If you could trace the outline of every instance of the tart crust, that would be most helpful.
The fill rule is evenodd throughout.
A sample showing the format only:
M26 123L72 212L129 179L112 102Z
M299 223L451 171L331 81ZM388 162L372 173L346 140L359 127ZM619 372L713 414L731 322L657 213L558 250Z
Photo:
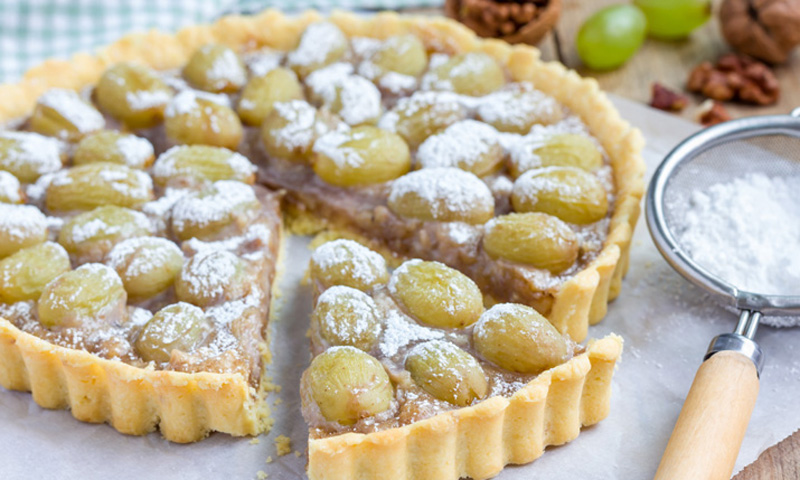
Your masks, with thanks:
M577 437L581 427L595 424L607 416L609 410L612 375L622 350L622 339L614 334L597 341L590 341L585 352L563 364L542 373L510 397L495 396L470 407L450 411L401 427L368 434L350 433L318 439L310 439L308 473L310 480L384 479L389 480L420 479L455 480L464 476L479 480L497 475L505 465L529 463L542 455L547 446L564 444Z
M582 425L592 425L608 415L612 373L621 352L622 338L613 336L589 343L586 352L538 376L510 398L493 397L471 407L452 411L406 426L365 435L352 433L309 441L309 476L313 479L394 478L486 478L497 474L506 463L527 463L540 456L547 445L560 445L576 437ZM167 439L178 442L197 441L213 430L238 435L256 434L269 428L268 406L240 374L186 373L143 369L51 344L18 329L0 318L0 385L10 389L32 391L35 402L46 408L70 408L77 419L92 422L107 422L122 433L143 434L159 428ZM471 31L452 20L381 13L368 18L336 11L328 18L348 35L384 38L409 31L451 52L484 51L507 67L513 81L530 81L579 115L609 154L615 177L617 200L605 245L597 258L553 293L548 319L560 330L579 342L586 337L588 326L604 318L608 301L619 294L621 279L627 270L631 236L640 211L640 201L644 190L641 133L624 122L593 79L583 79L559 64L540 61L538 49L477 38ZM29 70L18 84L0 86L0 122L5 123L29 114L42 92L55 87L78 89L94 84L107 67L119 61L138 61L160 70L181 67L197 47L214 41L235 47L267 46L283 50L291 49L308 24L324 18L314 11L290 18L273 9L254 16L230 16L210 25L191 26L172 35L157 32L129 35L93 55L79 54L68 60L50 60Z

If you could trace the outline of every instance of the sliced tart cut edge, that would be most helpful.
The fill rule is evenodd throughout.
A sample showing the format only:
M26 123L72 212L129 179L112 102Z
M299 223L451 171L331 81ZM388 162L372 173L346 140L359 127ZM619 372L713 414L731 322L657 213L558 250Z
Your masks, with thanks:
M622 338L612 334L602 339L589 341L585 352L560 365L542 373L510 397L492 397L473 406L447 412L405 426L368 434L351 433L309 440L309 462L308 473L310 480L349 480L359 478L379 478L387 480L424 479L451 480L468 477L479 480L495 476L508 464L528 463L541 456L547 446L564 444L576 438L582 426L593 425L606 417L609 411L613 372L622 351Z
M236 436L255 435L268 429L272 422L268 405L264 400L266 382L262 381L258 390L250 385L242 375L201 372L189 373L141 368L117 361L105 359L85 351L58 346L20 330L5 319L0 319L0 385L11 390L30 391L35 402L44 408L55 409L69 408L76 419L91 423L108 423L119 432L134 435L143 435L158 429L166 439L180 444L201 440L214 430Z

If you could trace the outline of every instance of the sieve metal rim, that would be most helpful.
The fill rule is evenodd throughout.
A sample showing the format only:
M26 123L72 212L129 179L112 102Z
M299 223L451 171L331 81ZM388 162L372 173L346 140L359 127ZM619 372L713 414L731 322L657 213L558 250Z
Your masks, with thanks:
M685 278L695 285L716 296L732 301L732 306L741 310L757 311L766 315L783 316L795 316L800 314L800 295L768 295L742 290L718 277L694 262L686 251L682 249L672 234L667 224L664 206L665 191L668 181L675 169L685 161L690 160L701 153L722 143L765 135L783 134L800 138L800 107L788 115L777 115L748 117L722 123L697 132L676 146L663 160L654 173L648 188L645 207L646 223L657 248L668 263Z

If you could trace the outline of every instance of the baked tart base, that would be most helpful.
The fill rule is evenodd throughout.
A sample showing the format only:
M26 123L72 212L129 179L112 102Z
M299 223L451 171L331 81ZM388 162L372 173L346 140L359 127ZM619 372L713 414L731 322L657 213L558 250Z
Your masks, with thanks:
M585 352L558 366L542 373L510 397L495 396L472 406L444 413L401 427L368 434L350 433L309 441L308 476L314 480L340 480L362 478L407 479L413 478L436 479L454 479L469 477L478 480L496 476L505 465L529 463L542 455L547 446L561 445L575 439L583 426L593 425L606 417L609 410L612 379L616 363L622 353L622 339L614 334L600 340L590 341Z
M564 444L577 436L581 426L595 424L608 414L612 374L623 344L617 335L590 342L583 353L543 373L508 398L495 396L470 407L454 410L398 428L367 434L351 433L309 440L309 478L487 478L498 473L507 463L527 463L540 456L546 446ZM70 408L75 417L86 422L107 422L121 432L140 435L159 428L166 439L178 442L197 441L213 430L238 435L254 435L269 429L269 413L262 391L256 391L243 376L235 374L189 373L143 369L46 342L0 318L0 384L6 388L31 391L36 402L46 408ZM580 117L608 154L614 174L616 200L604 246L595 259L552 293L547 318L560 331L578 342L586 338L588 327L604 318L608 302L619 294L622 279L628 267L631 236L639 214L643 188L642 136L622 120L593 79L583 79L559 64L541 62L537 49L477 38L471 31L450 20L383 13L366 18L336 11L328 18L347 35L383 38L408 32L453 52L485 52L509 71L512 81L530 81ZM95 84L107 67L121 61L136 61L160 70L180 68L200 45L218 42L232 47L265 46L285 51L292 48L308 25L324 18L314 11L288 18L275 10L250 17L227 17L214 24L189 27L173 35L154 32L125 37L94 55L79 54L68 61L52 60L30 70L18 84L0 86L0 120L4 123L29 115L41 93L55 87L77 90ZM291 233L319 231L320 220L300 214L288 220Z

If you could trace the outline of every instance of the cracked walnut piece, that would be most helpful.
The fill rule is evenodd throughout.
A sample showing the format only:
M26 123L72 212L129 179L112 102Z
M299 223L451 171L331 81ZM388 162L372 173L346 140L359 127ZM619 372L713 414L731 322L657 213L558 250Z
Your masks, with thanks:
M741 52L771 63L782 63L786 61L792 49L800 43L800 0L725 0L720 9L720 22L723 35L729 44Z
M704 62L699 65L691 72L687 81L687 89L692 92L700 93L707 97L719 101L737 100L746 103L761 105L767 105L776 103L780 94L780 86L774 72L766 65L745 55L727 54L720 58L714 66L709 62Z
M657 82L652 83L652 96L650 104L651 107L666 111L680 112L685 109L688 103L688 100L685 95L680 94L664 86Z

